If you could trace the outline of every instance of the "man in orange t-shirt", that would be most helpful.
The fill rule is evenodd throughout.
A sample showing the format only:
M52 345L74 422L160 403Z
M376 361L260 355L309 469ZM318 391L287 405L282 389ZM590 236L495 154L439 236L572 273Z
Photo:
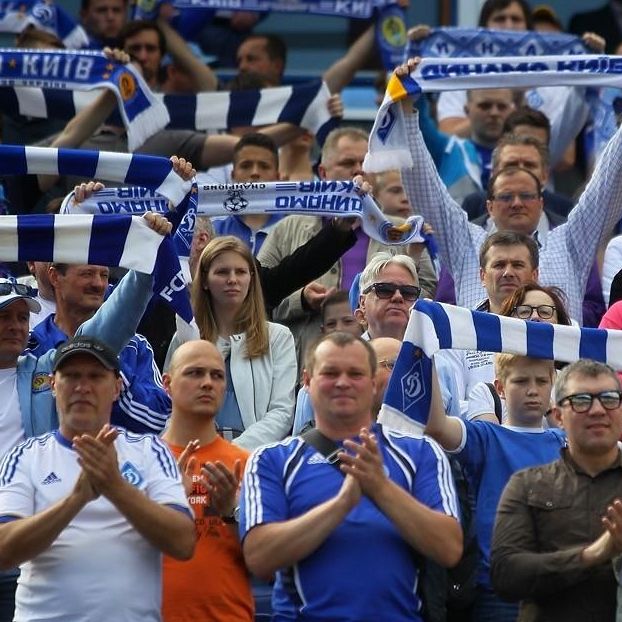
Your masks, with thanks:
M198 539L193 559L183 564L169 557L164 557L162 614L164 622L251 622L254 617L254 606L248 572L245 566L238 536L237 512L240 476L249 453L218 436L215 425L215 418L224 398L226 375L223 359L213 343L201 340L184 343L174 354L167 374L163 376L164 386L172 400L173 408L168 427L162 436L179 462L190 504L194 511Z

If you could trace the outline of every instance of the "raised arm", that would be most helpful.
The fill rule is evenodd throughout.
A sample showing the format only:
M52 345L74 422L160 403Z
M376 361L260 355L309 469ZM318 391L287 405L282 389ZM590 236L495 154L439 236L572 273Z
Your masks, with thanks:
M91 137L117 107L117 101L114 93L109 89L104 89L92 103L81 110L70 120L62 131L49 146L55 148L77 148L84 142ZM40 191L45 192L54 186L59 179L58 175L38 175L37 178ZM125 52L115 49L105 48L104 53L112 60L123 63L128 63L131 59Z
M345 55L338 59L322 76L323 80L327 85L331 93L337 93L343 90L351 81L354 77L356 71L362 68L371 54L374 48L374 41L375 25L373 24L366 30L365 30L348 50Z
M462 446L464 435L464 427L458 418L449 416L445 413L436 368L433 361L432 368L432 396L429 417L425 429L425 433L437 441L445 450L452 451Z
M192 53L186 42L175 29L171 27L167 20L163 17L159 17L157 23L165 38L167 51L171 56L176 66L180 68L183 72L191 78L193 90L195 92L213 91L217 89L218 83L217 77L210 67L204 63Z

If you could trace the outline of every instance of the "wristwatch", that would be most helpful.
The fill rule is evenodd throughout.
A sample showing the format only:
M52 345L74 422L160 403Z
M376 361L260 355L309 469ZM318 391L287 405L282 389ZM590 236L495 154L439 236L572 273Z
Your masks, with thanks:
M240 515L240 506L235 506L230 514L223 516L221 516L221 520L226 524L238 524Z

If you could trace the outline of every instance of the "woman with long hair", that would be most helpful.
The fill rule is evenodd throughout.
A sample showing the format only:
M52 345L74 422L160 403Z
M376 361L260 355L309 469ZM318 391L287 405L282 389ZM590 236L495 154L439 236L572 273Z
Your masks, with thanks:
M225 359L227 375L227 394L216 420L219 430L237 444L251 450L261 445L283 439L292 428L297 365L294 342L291 332L287 327L267 321L263 297L253 257L245 243L232 236L222 236L210 241L201 254L191 288L192 305L201 338L213 342Z

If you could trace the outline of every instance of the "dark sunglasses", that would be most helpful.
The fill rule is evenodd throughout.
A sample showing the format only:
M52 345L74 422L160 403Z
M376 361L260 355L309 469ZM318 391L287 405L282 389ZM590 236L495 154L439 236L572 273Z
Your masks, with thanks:
M2 281L0 284L0 296L5 296L13 293L24 296L34 297L35 295L34 289L27 285L15 282L9 281Z
M421 291L421 287L410 285L401 285L393 283L380 282L372 284L365 289L362 293L367 294L373 290L377 297L384 300L392 298L398 290L405 301L414 301L419 298Z

